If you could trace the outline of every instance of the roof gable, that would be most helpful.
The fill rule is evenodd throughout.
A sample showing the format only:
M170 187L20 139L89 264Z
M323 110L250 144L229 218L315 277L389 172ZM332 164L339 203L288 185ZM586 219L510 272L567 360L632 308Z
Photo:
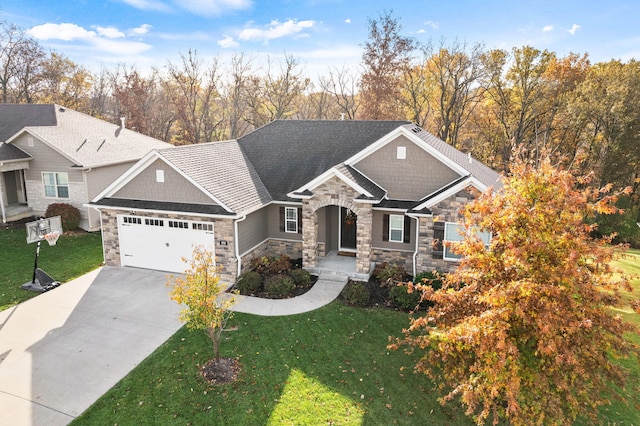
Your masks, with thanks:
M347 120L276 120L239 139L240 146L274 200L283 201L290 201L288 194L300 188L337 165L361 151L372 143L400 126L408 124L408 121L369 121Z
M50 146L78 167L89 168L138 160L153 149L164 149L172 145L111 123L58 105L37 105L48 115L52 112L55 120L35 120L27 123L19 130L7 139L8 144L25 131ZM3 112L14 111L10 107Z

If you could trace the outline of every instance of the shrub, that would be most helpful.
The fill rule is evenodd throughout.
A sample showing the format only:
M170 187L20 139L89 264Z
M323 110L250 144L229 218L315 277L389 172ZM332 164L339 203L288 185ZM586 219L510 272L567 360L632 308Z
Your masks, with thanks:
M258 293L262 287L262 276L258 272L254 271L249 271L241 274L235 286L239 292L243 295L250 295Z
M62 225L63 231L73 231L77 229L80 221L80 211L75 207L69 204L63 203L53 203L48 206L45 212L45 217L49 217L60 216Z
M435 290L442 288L443 281L445 277L444 275L436 271L431 271L427 272L423 272L418 274L412 281L416 284L429 285Z
M370 296L370 292L368 288L364 283L358 282L349 282L345 287L341 293L341 296L345 303L349 305L356 306L366 306L369 302Z
M288 273L292 267L292 263L290 257L286 255L283 255L278 257L273 257L263 256L252 259L251 264L251 269L254 270L265 277Z
M274 296L281 297L285 297L290 296L295 288L295 285L292 278L287 275L281 274L272 276L266 279L264 284L264 288L266 292Z
M299 268L291 270L290 275L296 285L305 286L311 283L311 275L308 271L304 269Z
M381 286L390 286L396 282L400 282L404 281L407 276L406 270L402 266L392 263L384 262L377 265L374 270L373 275L380 283Z
M389 295L390 299L394 306L402 310L406 311L410 311L415 310L418 306L420 302L421 292L416 290L415 290L410 293L408 291L408 286L404 284L399 284L392 287L389 291Z

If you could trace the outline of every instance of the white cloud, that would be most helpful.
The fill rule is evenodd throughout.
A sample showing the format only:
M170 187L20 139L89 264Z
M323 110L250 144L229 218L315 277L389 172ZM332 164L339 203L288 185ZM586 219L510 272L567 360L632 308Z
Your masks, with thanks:
M238 42L236 42L233 38L233 37L228 36L218 41L218 45L222 47L223 48L229 48L238 46Z
M99 36L101 36L112 39L125 37L125 34L116 28L114 27L106 27L96 26L95 28Z
M169 12L171 9L167 4L160 0L121 0L122 2L131 6L138 9L145 10L152 10L165 12Z
M347 18L344 22L348 24L350 24L352 22L350 18Z
M123 40L114 40L102 38L97 38L92 41L93 46L98 50L105 53L120 55L136 55L149 50L153 47L147 43Z
M566 30L572 35L574 35L575 34L577 30L581 28L581 26L577 24L573 24L571 28L572 29Z
M138 36L147 34L152 27L152 26L148 24L144 24L140 26L135 28L130 29L129 32L130 35L138 35Z
M542 28L543 33L544 32L550 32L554 29L553 25L547 25Z
M422 29L421 29L416 32L419 34L427 33L426 32L426 30Z
M178 6L196 15L209 16L222 14L227 11L242 10L247 9L252 6L252 0L174 0L174 3Z
M306 29L311 28L315 25L316 21L310 20L299 21L291 20L281 23L275 20L270 23L268 27L264 29L254 28L246 28L240 32L239 37L242 40L249 41L253 40L264 41L295 35L305 35L300 33Z
M438 29L439 27L439 23L434 21L428 20L429 21L425 21L424 24L432 29Z
M35 26L27 31L28 34L38 40L61 40L65 41L82 40L87 40L96 37L96 33L93 31L89 31L75 24L67 23L58 24L50 23Z

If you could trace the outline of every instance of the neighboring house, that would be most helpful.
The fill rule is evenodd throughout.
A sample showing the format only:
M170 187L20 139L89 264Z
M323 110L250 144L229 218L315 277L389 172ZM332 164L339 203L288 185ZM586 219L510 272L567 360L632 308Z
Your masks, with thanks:
M0 104L0 217L3 223L31 216L41 216L51 203L66 203L76 206L81 212L80 227L86 230L100 230L100 214L84 205L152 149L165 149L171 145L127 129L55 104L40 105L32 104Z
M442 240L460 240L457 224L460 208L472 198L469 186L482 191L492 186L501 186L497 173L413 124L403 121L326 121L286 120L273 122L237 140L179 147L152 151L95 198L91 205L101 211L105 262L111 265L127 265L178 272L186 268L180 257L189 257L194 243L211 246L222 269L221 278L230 284L254 257L286 254L294 258L302 258L304 267L313 270L331 253L347 253L354 256L352 277L367 279L375 263L387 261L402 265L411 273L435 269L447 270L455 266L456 256L441 245Z

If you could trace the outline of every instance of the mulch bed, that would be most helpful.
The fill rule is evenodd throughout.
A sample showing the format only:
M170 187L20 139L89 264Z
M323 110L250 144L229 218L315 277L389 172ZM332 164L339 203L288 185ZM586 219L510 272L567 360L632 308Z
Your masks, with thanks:
M241 366L237 358L222 358L218 361L212 359L207 362L204 366L200 367L200 371L205 380L214 385L219 385L234 382L237 378L238 374L241 370Z

